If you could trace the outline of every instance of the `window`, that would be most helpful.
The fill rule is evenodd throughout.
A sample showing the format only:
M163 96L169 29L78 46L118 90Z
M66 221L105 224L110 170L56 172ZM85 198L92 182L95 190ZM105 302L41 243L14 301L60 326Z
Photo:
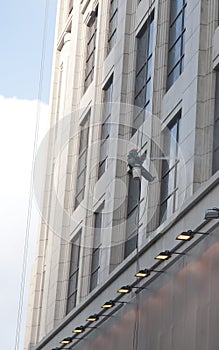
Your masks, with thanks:
M72 12L73 8L73 0L69 0L68 13L70 14Z
M116 41L117 28L118 10L118 0L111 0L110 3L110 8L109 21L109 25L108 44L108 52L110 52Z
M106 87L103 91L103 118L101 134L100 156L99 169L98 174L98 178L100 178L106 170L107 169L107 165L109 146L110 139L111 117L112 98L113 90L113 78L110 78L110 79Z
M168 61L167 84L167 89L169 89L177 79L183 71L184 67L185 43L186 19L186 7L187 3L186 0L171 0L170 5L171 5L170 14L170 21L169 40Z
M178 150L178 145L180 141L180 122L181 112L179 112L174 120L164 132L164 157L167 158L163 161L162 168L161 193L160 219L161 222L165 221L167 217L171 215L177 208L178 202L177 204L179 186L178 181L178 169L179 165Z
M132 251L134 251L137 245L138 223L139 225L139 211L140 205L139 207L140 197L140 180L138 179L134 179L132 175L130 173L129 178L128 203L127 206L127 215L126 236L125 247L124 251L124 255L125 259Z
M60 116L60 110L61 94L62 88L63 72L63 63L62 63L59 69L58 87L57 96L57 100L56 113L56 117L55 134L55 138L57 138L58 127L58 123Z
M87 53L86 63L85 78L84 87L84 91L86 91L88 87L93 80L94 72L95 58L96 44L97 24L97 18L98 10L96 10L92 15L91 19L89 23L88 34Z
M152 64L153 43L154 23L154 14L152 14L147 21L145 25L138 35L137 40L137 56L136 69L135 92L135 98L134 102L135 106L139 107L136 112L134 116L133 125L133 134L145 120L145 110L150 110L151 88Z
M102 241L101 236L101 230L103 226L103 206L95 213L94 232L93 246L92 255L91 272L90 287L90 291L91 291L98 285L99 281L100 260L101 256L100 257Z
M87 116L86 116L84 121L81 127L80 139L79 154L78 162L77 177L76 191L75 208L79 205L84 198L85 186L86 180L87 160L88 149L89 129L89 121L90 111L89 111Z
M68 314L76 305L77 292L78 284L79 264L80 256L80 232L74 239L72 243L71 252L70 264L69 275L68 294L67 297L67 307L66 314Z
M217 71L216 74L216 85L215 104L215 115L214 130L214 134L213 153L213 173L214 173L219 170L219 71Z

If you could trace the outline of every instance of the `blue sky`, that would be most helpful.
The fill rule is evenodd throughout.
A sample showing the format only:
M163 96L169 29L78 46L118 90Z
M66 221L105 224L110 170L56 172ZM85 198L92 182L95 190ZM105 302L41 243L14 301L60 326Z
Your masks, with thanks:
M1 325L2 339L1 345L4 350L15 350L15 335L21 277L24 244L27 216L32 161L37 109L40 105L40 121L39 144L49 127L49 111L48 104L49 100L55 23L57 0L49 0L47 44L46 48L41 101L37 101L38 95L43 37L44 17L46 0L2 1L0 15L0 31L1 53L0 76L0 157L1 164L0 181L0 231L1 235L0 254L0 279L1 289L0 308L2 319ZM33 200L33 206L28 255L28 264L23 312L21 325L20 344L16 350L23 350L23 345L26 319L30 273L36 252L36 240L39 224L39 216L37 212L37 207Z
M46 0L23 0L22 2L18 0L12 1L3 1L0 13L0 29L1 54L0 77L0 95L7 97L11 97L15 96L22 99L32 99L37 98L38 91L39 75L42 51L43 26ZM46 55L44 77L42 100L48 103L49 95L49 89L51 69L51 65L53 41L56 7L57 0L49 0L48 31L48 35Z

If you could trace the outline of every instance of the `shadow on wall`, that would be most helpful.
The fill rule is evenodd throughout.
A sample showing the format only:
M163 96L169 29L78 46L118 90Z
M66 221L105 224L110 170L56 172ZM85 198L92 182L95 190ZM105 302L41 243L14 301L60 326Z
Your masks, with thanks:
M159 350L181 349L218 350L219 336L218 328L219 320L219 235L218 227L216 231L204 239L191 249L188 254L180 258L168 269L147 287L147 290L142 291L139 295L138 313L136 315L136 299L126 306L121 309L116 315L102 324L83 341L76 349L89 350L134 350L132 349L144 350L148 349Z

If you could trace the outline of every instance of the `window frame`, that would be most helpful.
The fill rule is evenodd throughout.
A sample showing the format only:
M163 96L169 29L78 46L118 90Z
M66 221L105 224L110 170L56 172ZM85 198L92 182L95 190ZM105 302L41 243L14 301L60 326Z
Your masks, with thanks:
M81 229L76 235L72 241L72 242L69 267L69 272L68 289L66 301L66 315L74 309L77 303L78 285L79 268L81 248L80 246L81 236ZM73 255L74 253L74 248L78 246L76 262L75 268L71 268L73 267L74 259L75 259ZM71 281L73 281L73 283L75 279L75 284L74 288L71 287ZM74 300L73 298L73 304L69 303L72 299L73 296ZM70 292L71 288L72 290L71 294Z
M180 9L172 19L173 8L172 1L179 1L177 0L170 0L169 30L168 53L167 76L167 85L166 87L167 91L168 91L182 73L184 69L185 46L186 18L186 16L187 0L182 0L182 5ZM181 23L180 21L181 27L180 32L176 37L175 39L172 44L170 40L171 38L171 34L174 27L174 25L180 17L181 16L182 16ZM178 59L175 58L173 62L170 67L170 56L177 44L179 44L180 52ZM175 77L173 76L172 81L171 78L172 75L178 66L179 70Z
M100 153L99 158L98 175L98 179L104 174L107 169L108 165L107 162L110 142L111 122L112 100L113 102L113 74L108 80L107 84L104 86L103 91L103 116L101 128L101 132ZM108 100L107 92L109 92L109 98Z
M135 229L130 232L128 232L129 222L134 216L134 215L139 216L141 197L141 184L139 179L133 179L132 174L129 174L128 196L127 201L127 205L126 226L126 236L124 248L124 258L126 258L136 249L137 245L137 240L139 227L137 224L136 229ZM137 184L137 195L134 200L135 204L133 206L131 203L132 199L131 194L131 187L133 183Z
M109 53L112 49L114 46L116 42L117 36L118 15L118 0L110 0L109 11L108 31L107 47L107 51L108 55ZM114 11L112 11L113 2L115 2L115 6ZM110 29L111 25L111 24L112 23L114 24L112 32Z
M98 7L97 7L93 15L92 21L91 22L88 27L87 38L87 49L85 67L84 89L84 94L88 88L93 80L94 74L95 65L96 49L97 28L98 12Z
M182 115L181 108L174 117L173 119L163 131L164 135L163 144L169 143L170 147L168 154L164 154L164 157L169 157L169 165L167 160L163 160L162 165L161 181L160 204L160 223L162 223L171 215L177 210L176 202L179 189L178 182L178 168L180 161L178 158L179 156L179 147L178 147L180 140L180 127ZM171 158L171 140L174 140L174 148L175 146L174 156L175 160L170 166ZM172 134L172 129L173 131L176 126L176 137L175 140ZM163 193L167 194L162 199ZM172 189L169 193L170 184L171 186ZM172 185L170 183L171 179L173 180ZM169 201L170 200L172 201L172 206ZM169 178L171 174L172 178ZM163 180L167 178L167 181Z
M213 156L212 173L215 174L219 169L219 125L219 72L217 69L216 74L215 93L215 107L214 126L213 146Z
M57 139L58 127L58 123L60 116L60 111L61 97L62 89L63 77L64 71L63 66L63 62L62 62L59 67L58 82L57 86L56 103L55 120L55 140Z
M152 85L153 63L153 56L154 34L154 9L147 19L145 23L141 29L136 37L137 41L136 62L135 82L134 105L137 107L134 109L135 113L133 117L133 123L132 136L136 131L143 123L145 119L145 114L147 110L150 110L151 99L152 95ZM142 52L142 40L145 39L145 53L141 63L139 65L141 50ZM143 93L143 103L137 101ZM141 78L143 74L143 79ZM144 39L144 35L146 36Z
M101 231L103 227L103 214L104 204L102 204L94 214L94 227L93 242L93 246L91 260L90 281L90 292L96 288L99 283L99 276L101 257L101 249L102 243L101 236ZM98 262L97 266L96 263L94 266L94 260L95 262L97 261L93 258L97 256ZM100 222L99 220L100 225L97 225L99 217L100 214Z
M85 189L86 185L87 160L88 154L89 136L90 132L89 123L91 110L89 110L86 115L81 125L80 137L79 146L78 162L77 167L77 178L75 194L75 204L74 209L76 209L80 204L84 198ZM84 174L83 185L79 187L79 179L82 175L83 174ZM84 143L83 137L86 137L85 143L83 146L82 143ZM83 136L84 131L85 132L86 132L85 136Z

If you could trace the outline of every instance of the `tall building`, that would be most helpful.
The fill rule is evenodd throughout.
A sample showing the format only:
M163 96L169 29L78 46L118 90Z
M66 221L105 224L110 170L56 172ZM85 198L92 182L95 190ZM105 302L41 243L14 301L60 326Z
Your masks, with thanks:
M59 0L53 73L51 91L51 129L49 135L49 152L37 257L33 270L26 333L25 350L78 349L110 350L115 349L151 349L156 350L183 349L218 350L219 337L217 326L219 322L218 288L219 284L219 210L219 199L219 4L217 0Z

